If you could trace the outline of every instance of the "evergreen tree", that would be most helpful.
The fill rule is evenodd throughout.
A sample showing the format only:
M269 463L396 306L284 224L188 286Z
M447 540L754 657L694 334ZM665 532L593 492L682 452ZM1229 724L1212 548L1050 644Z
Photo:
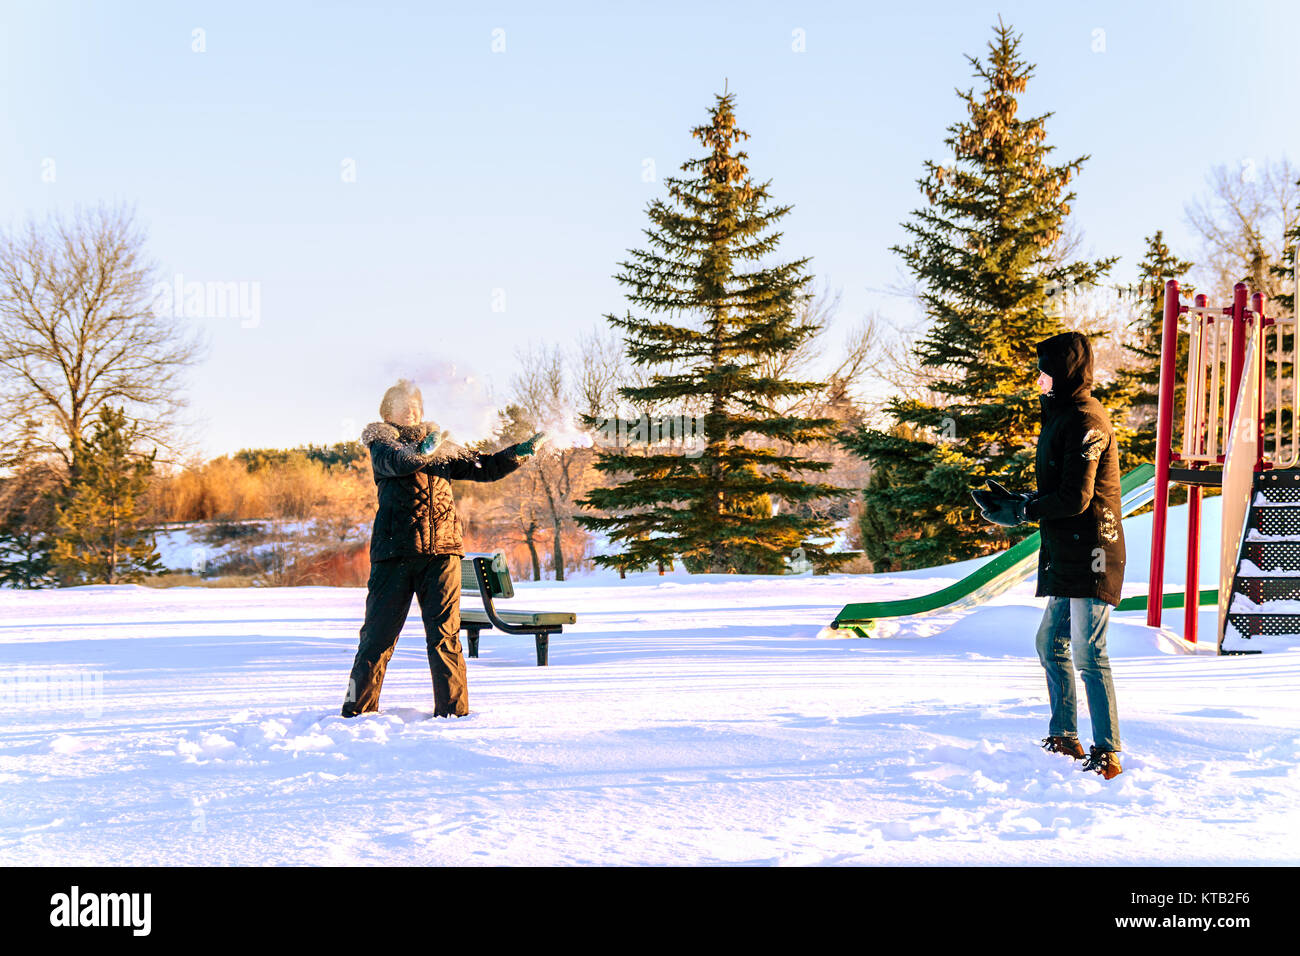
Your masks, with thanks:
M1278 264L1271 267L1272 274L1282 281L1276 284L1283 288L1290 286L1292 291L1277 293L1272 301L1265 304L1265 313L1274 317L1289 315L1295 317L1300 306L1300 272L1297 268L1300 245L1300 214L1297 214L1297 224L1284 234L1283 250ZM1269 377L1266 382L1265 395L1270 424L1276 411L1276 426L1268 428L1265 441L1267 452L1274 460L1285 457L1283 449L1290 444L1283 438L1281 447L1275 447L1276 439L1293 434L1295 426L1290 404L1285 398L1280 407L1274 408L1276 404L1274 393L1275 377ZM1270 359L1265 364L1266 371L1277 367L1273 362L1279 357L1283 359L1295 355L1296 325L1289 322L1281 327L1280 342L1272 329L1265 329L1264 343ZM1281 356L1276 355L1280 347Z
M915 547L917 542L932 539L941 531L933 516L903 513L901 509L890 507L888 503L905 490L922 484L931 464L921 452L927 444L918 440L915 430L903 423L896 423L877 439L879 443L878 458L871 472L869 484L874 494L864 496L859 515L859 523L864 552L871 561L873 572L886 572L903 569L908 566L900 561L900 545L905 542Z
M797 547L818 569L837 567L843 560L812 540L831 534L831 521L801 514L785 504L852 494L852 490L801 479L797 473L828 470L830 463L779 453L763 441L802 444L831 437L834 419L778 414L776 402L820 387L820 383L786 380L762 372L763 357L792 352L816 330L798 317L798 307L810 297L805 259L772 264L781 234L773 228L793 207L770 205L769 184L752 181L739 143L749 135L736 127L733 95L723 92L710 112L709 122L692 131L707 153L682 165L687 178L667 177L669 203L655 199L649 206L648 250L632 250L617 279L629 288L628 301L659 317L605 316L625 336L628 358L638 367L656 370L646 385L621 387L618 394L638 408L700 404L704 449L697 456L656 445L602 451L594 467L619 479L616 486L591 490L579 503L602 513L578 517L582 526L603 531L626 549L620 554L598 556L596 563L621 570L670 565L678 554L690 572L778 573Z
M658 506L638 502L630 495L624 495L616 488L594 488L577 503L591 513L575 516L575 521L584 528L606 530L610 540L624 543L621 551L593 556L593 563L618 571L620 578L625 578L627 573L656 567L660 574L673 568L674 552L661 541L664 535L656 530L659 525ZM583 417L583 423L607 433L605 448L612 447L619 451L598 450L594 468L606 474L625 478L634 473L644 485L665 480L670 471L666 468L655 470L648 467L629 469L616 467L618 456L649 456L656 453L648 434L649 427L647 415L637 420L629 420L620 415L599 420Z
M348 441L327 445L310 444L289 449L241 449L230 457L243 464L250 473L277 466L283 466L293 462L306 460L319 462L329 470L339 466L346 468L356 462L365 462L369 451L358 441Z
M1185 297L1194 291L1181 280L1194 263L1176 257L1165 243L1162 230L1147 238L1147 249L1139 268L1136 286L1124 291L1139 302L1139 313L1132 326L1133 340L1124 344L1130 359L1117 372L1115 380L1106 387L1095 389L1094 394L1112 413L1112 421L1120 448L1120 465L1122 473L1144 462L1154 462L1161 363L1166 282L1172 278L1180 281L1180 295ZM1176 354L1176 408L1184 407L1185 384L1189 345L1187 337L1180 334ZM1113 413L1121 409L1127 410L1126 421Z
M68 489L66 501L57 508L58 532L53 554L62 583L111 583L134 582L163 571L152 531L145 529L142 516L137 512L137 501L146 490L148 476L152 473L156 450L147 456L135 452L132 447L136 436L128 424L124 409L101 407L92 438L81 449L78 474Z
M918 183L928 203L903 224L912 241L895 249L916 279L929 328L913 349L920 364L934 374L929 387L940 400L893 399L886 412L906 432L863 428L845 439L846 446L870 460L880 477L870 479L864 493L865 508L882 527L900 528L889 542L877 542L888 567L923 567L976 556L1007 546L1007 533L981 519L968 493L992 476L1015 488L1031 487L1039 411L1035 343L1062 330L1061 320L1048 314L1048 289L1094 285L1116 260L1065 262L1057 251L1074 193L1065 191L1088 157L1051 165L1044 124L1050 113L1022 120L1017 103L1035 69L1019 56L1020 38L999 21L986 61L967 57L983 89L959 92L968 117L950 127L945 142L953 155L947 166L929 160ZM1032 529L1013 529L1013 540Z
M52 531L55 520L55 500L65 481L62 467L41 454L37 440L38 422L29 420L25 424L15 453L6 457L3 466L11 470L10 476L0 481L0 586L31 589L56 584L52 571Z
M29 589L55 585L51 550L48 534L40 530L21 512L16 510L6 513L0 520L0 586Z
M1297 214L1297 224L1284 234L1283 251L1279 262L1271 267L1272 274L1281 280L1280 285L1285 288L1288 280L1293 280L1291 293L1278 293L1271 308L1266 306L1266 312L1274 314L1282 313L1294 316L1298 305L1297 298L1300 289L1296 288L1294 280L1298 279L1297 268L1297 251L1300 247L1300 213ZM1296 208L1300 212L1300 202Z

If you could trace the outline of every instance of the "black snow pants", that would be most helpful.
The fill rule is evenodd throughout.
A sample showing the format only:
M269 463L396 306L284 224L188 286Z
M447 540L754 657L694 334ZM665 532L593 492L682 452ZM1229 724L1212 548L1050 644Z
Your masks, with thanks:
M469 712L466 667L459 640L460 616L461 557L451 554L391 558L371 563L365 619L341 714L346 717L377 710L385 671L409 611L413 594L418 600L425 630L427 654L432 676L435 716L466 716Z

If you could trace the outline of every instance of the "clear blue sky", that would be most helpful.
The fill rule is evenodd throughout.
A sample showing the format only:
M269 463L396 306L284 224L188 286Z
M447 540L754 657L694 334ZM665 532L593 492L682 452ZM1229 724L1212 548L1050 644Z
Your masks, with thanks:
M627 248L642 245L645 206L664 186L642 180L643 159L654 159L660 178L700 151L690 135L728 81L755 175L795 209L785 221L784 255L811 256L814 274L842 291L844 326L873 310L910 322L911 306L889 291L904 279L889 248L903 237L899 224L919 202L915 181L926 158L942 159L945 128L962 115L954 89L972 84L964 54L982 54L999 13L1023 35L1023 53L1038 66L1021 108L1055 112L1047 131L1061 158L1089 153L1073 210L1088 252L1124 256L1119 269L1131 272L1148 234L1162 227L1182 254L1196 252L1183 214L1212 164L1300 157L1299 7L1284 3L781 3L695 3L615 4L134 3L6 2L2 14L4 109L0 125L0 209L5 226L80 201L134 202L164 276L259 283L260 321L245 329L238 318L192 319L210 334L211 350L189 387L204 452L342 440L376 417L381 390L399 373L424 381L428 417L440 417L431 369L453 365L500 393L509 383L517 343L566 341L626 306L613 275ZM343 182L343 160L355 160L356 182ZM194 29L203 29L206 52L192 52ZM495 289L505 290L505 312L492 311ZM492 52L495 29L504 30L505 52ZM794 30L804 30L806 51L792 50ZM57 179L41 181L51 158Z

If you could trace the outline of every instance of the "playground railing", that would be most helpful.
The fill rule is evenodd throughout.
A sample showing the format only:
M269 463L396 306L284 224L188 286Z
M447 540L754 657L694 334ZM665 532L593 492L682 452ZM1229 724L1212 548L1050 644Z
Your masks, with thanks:
M1283 469L1295 467L1300 460L1300 434L1295 426L1300 415L1300 391L1296 387L1296 322L1293 316L1270 319L1263 333L1264 342L1271 345L1261 357L1265 372L1260 383L1262 394L1261 412L1264 432L1261 450L1270 467Z
M1222 646L1234 578L1237 568L1259 454L1260 426L1260 349L1262 337L1257 313L1248 318L1244 326L1247 344L1228 447L1222 472L1222 519L1220 548L1217 635L1218 647Z
M1234 323L1224 309L1206 306L1204 295L1198 295L1194 304L1183 308L1187 321L1188 347L1188 367L1182 442L1178 460L1188 463L1199 462L1214 465L1223 461L1229 417L1227 384L1230 380Z

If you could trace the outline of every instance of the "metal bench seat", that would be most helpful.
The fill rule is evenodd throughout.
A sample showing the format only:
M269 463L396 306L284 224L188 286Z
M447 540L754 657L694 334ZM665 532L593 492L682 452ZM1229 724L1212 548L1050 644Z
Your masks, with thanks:
M514 590L504 553L466 553L462 561L462 596L471 595L482 598L483 610L461 608L461 629L467 632L467 657L477 658L480 631L496 628L506 633L534 635L538 666L547 666L550 633L561 633L563 625L576 623L576 614L572 612L514 610L497 610L495 601L514 597Z
M576 614L572 612L551 612L497 609L496 614L500 619L515 625L538 626L556 626L576 623ZM467 621L489 627L493 624L485 611L469 610L461 610L462 623Z

